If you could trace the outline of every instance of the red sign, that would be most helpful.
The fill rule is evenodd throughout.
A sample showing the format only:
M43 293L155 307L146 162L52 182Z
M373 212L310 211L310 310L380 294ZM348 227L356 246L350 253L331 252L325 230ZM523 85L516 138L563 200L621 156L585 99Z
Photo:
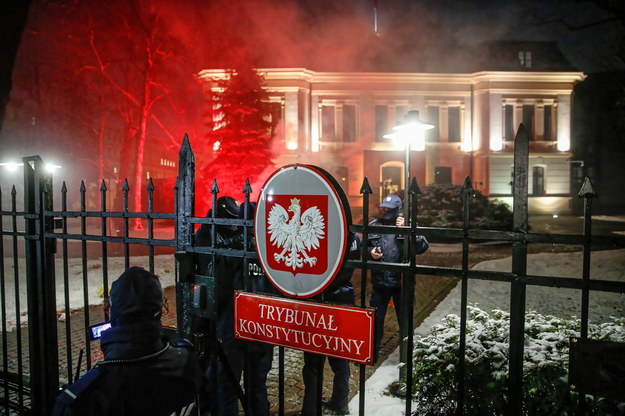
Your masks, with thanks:
M338 183L326 172L318 167L297 164L283 167L274 173L264 185L260 193L255 214L255 238L260 265L268 278L277 289L288 296L300 298L312 297L320 293L331 284L342 265L347 248L347 231L352 218L346 196Z
M258 341L352 361L364 364L373 365L374 324L374 309L323 304L235 291L235 304L234 308L235 322L234 332L236 338Z

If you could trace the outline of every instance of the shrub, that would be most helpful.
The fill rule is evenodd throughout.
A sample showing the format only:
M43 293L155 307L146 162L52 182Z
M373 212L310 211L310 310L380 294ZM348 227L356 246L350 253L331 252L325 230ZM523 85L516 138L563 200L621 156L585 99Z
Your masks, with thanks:
M463 224L463 206L461 192L463 186L446 184L433 184L425 187L418 199L418 218L420 226L461 228ZM508 230L512 229L512 212L506 203L498 201L491 201L477 190L470 201L470 227L479 229Z
M524 414L559 415L574 414L577 407L577 394L569 392L567 380L569 337L579 336L579 322L530 312L526 316L524 359ZM468 310L466 341L465 378L466 393L464 414L487 415L506 415L509 336L509 314L501 310L494 310L489 314L471 305ZM417 406L416 415L448 415L456 413L457 390L455 381L460 328L460 318L456 315L449 315L439 324L434 326L427 336L415 338L413 392ZM612 322L589 326L589 338L625 342L625 318L612 318ZM592 414L624 414L625 404L616 404L607 400L587 395L587 407Z

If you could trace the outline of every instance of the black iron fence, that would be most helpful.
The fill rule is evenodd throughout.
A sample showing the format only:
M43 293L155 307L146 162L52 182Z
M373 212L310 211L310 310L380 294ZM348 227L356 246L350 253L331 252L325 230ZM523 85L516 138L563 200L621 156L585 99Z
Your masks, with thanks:
M10 207L4 207L0 188L0 213L2 224L0 243L0 310L2 321L2 371L0 375L0 400L4 406L4 414L22 414L45 415L61 387L73 381L99 358L99 351L91 346L86 336L88 326L108 319L107 311L99 305L108 295L109 282L118 276L111 276L112 262L122 260L124 266L141 265L154 272L156 253L172 254L168 271L176 285L177 309L171 320L180 335L191 337L193 333L190 316L198 311L193 302L193 285L204 285L208 291L218 290L211 281L195 273L195 254L211 254L238 257L246 264L258 258L255 251L226 249L215 246L197 246L193 236L197 224L216 225L230 223L244 227L245 239L251 238L252 218L230 220L195 216L195 159L186 136L179 153L179 172L175 188L175 207L172 213L155 212L153 208L153 183L148 184L148 208L146 212L133 212L128 209L128 184L124 182L122 210L107 211L107 186L103 180L100 189L100 210L87 210L85 183L80 187L80 209L68 210L66 185L61 185L59 210L54 209L52 175L44 171L41 157L24 158L24 184L23 209L19 210L16 186L12 187L9 198ZM417 204L420 192L414 177L407 193L409 200L408 225L401 227L368 225L371 189L365 177L362 188L363 223L350 225L350 230L363 235L362 260L349 260L347 266L362 269L360 306L367 306L366 292L369 270L386 269L403 272L403 296L402 361L405 365L406 396L412 396L413 307L416 274L458 278L461 285L461 324L456 377L458 414L464 414L468 280L473 279L500 281L510 283L509 403L510 415L523 414L523 370L525 299L527 285L577 289L581 298L581 339L588 336L589 292L594 291L625 293L625 283L590 278L590 259L592 245L625 247L625 238L591 235L592 200L596 195L589 180L585 181L579 194L585 204L583 233L574 235L537 234L529 232L527 195L528 161L528 137L522 125L515 141L514 172L514 225L511 231L482 230L470 228L470 201L474 192L468 177L462 189L464 227L457 229L418 227ZM578 245L583 247L582 279L527 275L527 245L535 243ZM417 264L415 238L419 234L431 239L441 238L462 244L462 264L461 268L426 266ZM469 245L485 241L510 243L512 247L512 271L507 273L469 270ZM408 259L401 263L385 263L370 261L366 251L369 233L390 233L404 236L408 249ZM284 348L279 346L278 413L284 415ZM365 415L365 366L361 365L359 373L359 414ZM248 182L243 189L244 200L249 202L251 191ZM220 192L215 181L212 191L213 206ZM215 339L195 337L197 343L212 344ZM411 400L406 400L405 414L413 413ZM72 293L81 292L82 298L77 304ZM138 232L132 225L139 221L144 229ZM93 294L94 285L100 289L96 300ZM162 235L158 230L164 227L171 231ZM585 410L580 399L580 413Z

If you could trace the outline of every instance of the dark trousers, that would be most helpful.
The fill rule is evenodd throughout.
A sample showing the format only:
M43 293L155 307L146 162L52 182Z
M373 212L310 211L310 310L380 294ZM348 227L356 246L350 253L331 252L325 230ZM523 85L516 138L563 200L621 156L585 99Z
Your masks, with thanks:
M304 355L304 366L302 370L302 374L305 387L304 398L301 416L312 416L317 415L317 408L319 397L319 384L323 385L323 369L326 357L321 355L305 352ZM350 371L349 362L345 360L332 357L328 357L328 361L334 374L332 395L330 399L333 403L342 406L348 404Z
M244 377L244 387L249 386L245 393L249 398L251 414L255 416L267 416L269 412L269 404L267 396L267 374L271 370L273 354L273 345L243 340L234 338L233 329L233 315L225 314L218 320L217 331L221 343L221 347L228 362L219 359L217 369L217 393L215 397L218 403L218 416L239 416L237 391L234 383L240 383L242 373ZM249 366L246 372L246 352L249 348L248 360Z
M384 332L384 326L385 318L390 300L393 300L398 322L401 328L401 287L395 287L393 288L373 286L370 301L370 306L376 308L375 325L375 331L374 354L375 359L377 360L382 339Z

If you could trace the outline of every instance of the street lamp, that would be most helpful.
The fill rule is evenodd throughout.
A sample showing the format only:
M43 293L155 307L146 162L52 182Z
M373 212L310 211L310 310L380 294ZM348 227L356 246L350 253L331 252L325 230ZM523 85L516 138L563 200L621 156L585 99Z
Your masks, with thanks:
M382 137L392 140L398 146L405 148L405 173L404 196L404 225L412 226L411 220L408 190L410 183L410 155L411 149L419 151L425 150L425 130L434 129L435 125L419 120L419 111L413 110L405 114L403 123L394 127L394 132L385 135ZM407 365L408 351L412 346L412 342L408 343L409 334L413 331L413 322L412 317L414 301L413 297L414 293L414 275L410 276L408 272L405 272L401 296L402 300L402 311L400 311L403 323L400 327L400 362ZM407 370L412 371L412 366L401 365L399 373L400 379L405 380L407 385L412 378L408 375ZM409 255L409 243L406 238L403 245L404 261L410 262ZM408 403L406 413L409 414L410 406ZM407 398L407 402L411 399Z
M387 139L391 139L397 147L405 149L405 173L404 196L404 215L408 217L408 224L410 220L408 199L408 188L410 184L410 154L411 150L421 151L425 151L425 131L434 128L435 126L419 119L419 111L415 110L411 110L405 114L403 123L393 127L393 132L382 136Z

